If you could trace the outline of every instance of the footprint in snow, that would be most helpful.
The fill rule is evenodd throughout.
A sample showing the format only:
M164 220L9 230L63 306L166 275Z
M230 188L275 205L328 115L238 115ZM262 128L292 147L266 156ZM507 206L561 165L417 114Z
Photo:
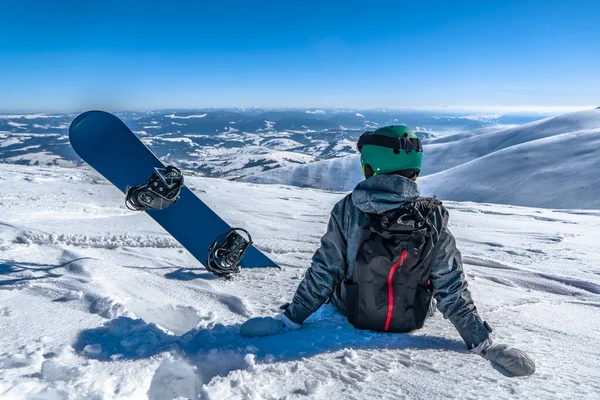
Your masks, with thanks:
M201 388L203 384L197 371L196 367L191 365L183 359L167 359L158 367L152 379L148 395L148 400L156 400L182 398L196 399L199 398Z

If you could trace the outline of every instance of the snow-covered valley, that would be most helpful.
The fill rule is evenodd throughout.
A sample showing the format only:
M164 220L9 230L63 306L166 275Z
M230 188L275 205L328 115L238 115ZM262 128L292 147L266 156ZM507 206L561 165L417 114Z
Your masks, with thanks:
M121 193L96 173L86 168L41 167L0 164L0 357L0 399L304 399L398 399L466 398L595 399L600 391L600 211L588 210L556 210L466 202L444 202L451 212L450 227L463 254L468 281L480 314L492 325L494 340L526 350L536 361L538 371L529 378L509 378L492 368L488 362L468 352L454 327L437 312L420 331L405 335L374 333L355 329L330 305L325 305L297 331L269 338L246 339L238 335L239 325L251 316L272 315L291 298L326 227L330 209L344 194L280 185L262 185L196 177L187 178L187 185L230 223L250 230L259 248L281 265L282 269L247 269L230 281L214 278L147 215L126 210Z

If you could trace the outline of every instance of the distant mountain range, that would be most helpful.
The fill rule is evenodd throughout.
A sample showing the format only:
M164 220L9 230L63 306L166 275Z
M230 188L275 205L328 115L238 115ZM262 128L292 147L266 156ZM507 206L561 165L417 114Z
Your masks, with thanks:
M418 182L424 195L435 195L445 200L485 202L549 208L571 208L600 209L600 109L593 109L553 117L510 128L487 128L425 140L422 172ZM248 182L268 184L281 184L337 191L350 191L363 179L358 154L303 165L290 166L247 176L242 179Z
M201 175L234 179L286 166L301 165L356 154L355 143L364 131L391 124L405 124L417 131L422 140L441 138L455 133L532 121L541 118L540 114L522 115L476 115L468 113L418 110L388 110L302 109L268 110L252 108L243 109L158 110L145 112L137 111L117 113L161 159ZM73 166L82 164L68 143L68 128L77 113L64 114L26 114L20 115L0 114L0 162L36 165L54 165Z

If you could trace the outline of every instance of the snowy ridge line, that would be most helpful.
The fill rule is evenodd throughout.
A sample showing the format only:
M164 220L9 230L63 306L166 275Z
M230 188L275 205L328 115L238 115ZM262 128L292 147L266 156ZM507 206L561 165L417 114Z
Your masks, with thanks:
M162 237L142 236L138 235L134 236L124 235L93 235L71 234L60 234L50 233L52 234L26 232L14 238L16 243L45 245L48 244L61 244L85 247L113 249L119 247L137 247L146 248L150 247L157 248L181 248L182 246L174 239L166 236Z

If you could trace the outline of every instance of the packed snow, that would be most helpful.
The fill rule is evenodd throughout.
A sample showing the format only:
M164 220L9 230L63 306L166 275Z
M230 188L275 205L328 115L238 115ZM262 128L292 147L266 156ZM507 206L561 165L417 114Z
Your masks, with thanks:
M122 193L88 168L43 167L0 164L0 315L0 398L5 399L355 399L520 398L543 399L596 399L600 390L600 311L600 210L555 210L463 202L445 202L451 213L450 227L464 256L466 275L480 314L493 326L493 340L526 350L536 361L538 371L529 378L507 378L481 358L469 353L452 325L437 312L420 331L409 334L382 334L355 329L329 304L308 319L301 330L273 337L249 339L239 336L239 325L251 316L274 315L291 297L324 233L330 209L344 194L280 185L261 185L187 176L187 185L230 223L250 230L259 248L281 265L282 269L248 269L231 280L216 279L146 214L131 212L124 208Z

